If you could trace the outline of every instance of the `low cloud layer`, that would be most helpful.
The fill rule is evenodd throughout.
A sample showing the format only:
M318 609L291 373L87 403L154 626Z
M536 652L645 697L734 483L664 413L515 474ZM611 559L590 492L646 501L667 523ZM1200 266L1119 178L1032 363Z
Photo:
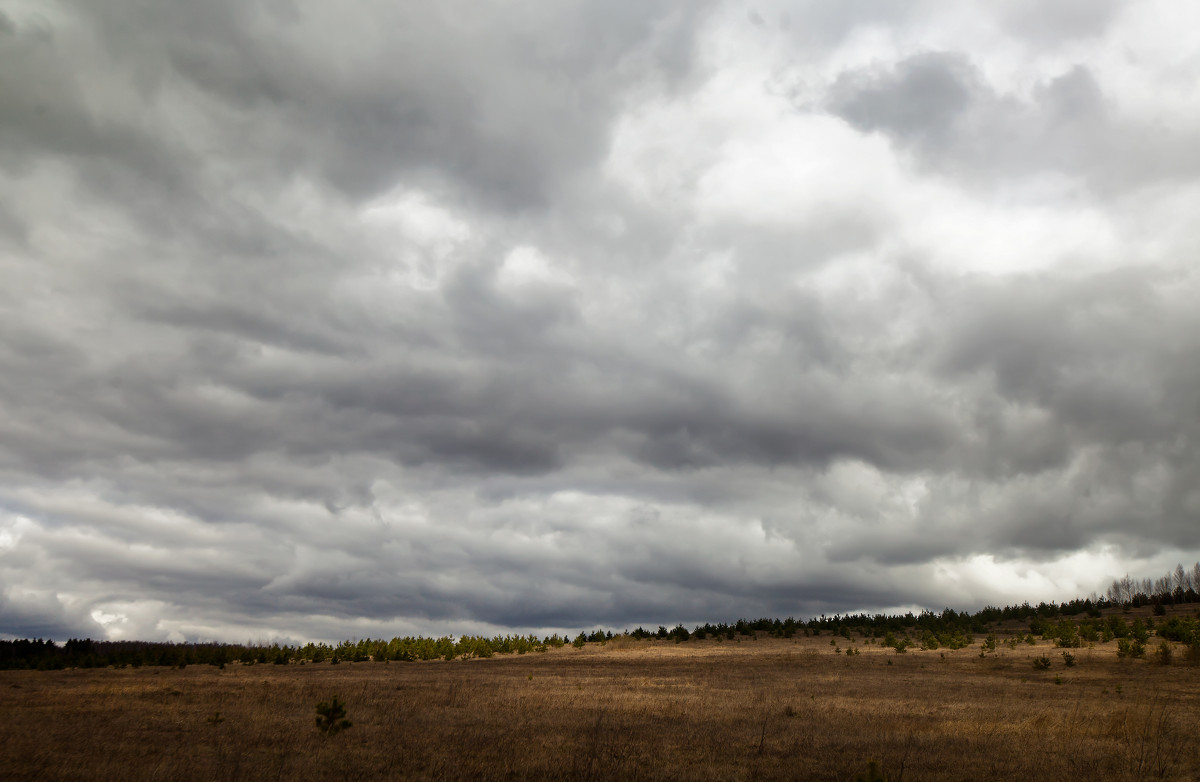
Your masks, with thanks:
M1102 589L1113 575L1151 573L1200 558L1200 228L1200 111L1185 10L1163 3L1011 3L998 10L935 2L892 9L861 3L541 3L360 3L336 10L299 0L251 3L16 2L0 12L0 635L194 639L328 639L413 633L556 630L1063 598Z

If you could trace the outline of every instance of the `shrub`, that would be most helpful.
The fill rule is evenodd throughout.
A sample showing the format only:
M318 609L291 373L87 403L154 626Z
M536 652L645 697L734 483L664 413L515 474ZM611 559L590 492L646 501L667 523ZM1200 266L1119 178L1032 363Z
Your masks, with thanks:
M953 650L957 650L969 646L973 639L957 630L953 635L943 639L944 645Z
M1118 645L1117 654L1119 658L1124 658L1128 657L1137 658L1143 658L1145 655L1145 643L1137 640L1131 641L1127 638L1118 638Z
M1063 619L1055 626L1050 631L1047 635L1053 635L1056 640L1056 646L1063 648L1075 648L1080 646L1080 640L1077 627L1074 621L1069 619Z
M1075 658L1073 654L1066 651L1061 652L1066 667L1073 667L1075 664Z
M909 646L912 646L911 641L907 638L897 639L890 630L885 635L881 645L892 647L897 653L906 653Z
M1159 644L1156 651L1156 656L1160 664L1165 665L1170 665L1173 658L1173 651L1170 643L1166 640L1162 640Z
M1051 662L1049 657L1045 655L1042 655L1034 659L1033 663L1033 667L1038 670L1045 670L1050 668Z
M328 702L320 702L316 707L317 716L315 722L317 728L325 735L333 735L353 725L346 717L346 712L344 704L340 702L336 695Z

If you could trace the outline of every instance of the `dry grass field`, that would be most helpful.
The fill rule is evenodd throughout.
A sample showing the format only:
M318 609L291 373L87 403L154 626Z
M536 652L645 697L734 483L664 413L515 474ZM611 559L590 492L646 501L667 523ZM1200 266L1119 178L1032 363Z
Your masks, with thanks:
M1076 650L1073 667L1046 641L980 657L980 644L959 651L895 651L858 641L855 657L836 652L828 637L670 643L626 640L532 654L446 662L330 664L0 672L4 718L0 723L0 780L156 780L595 779L856 779L876 760L888 780L1061 779L1200 779L1200 667L1143 660L1118 660L1113 642ZM353 727L337 735L323 736L314 725L316 704L336 694L345 702ZM1033 659L1044 654L1052 659L1050 670L1035 670Z

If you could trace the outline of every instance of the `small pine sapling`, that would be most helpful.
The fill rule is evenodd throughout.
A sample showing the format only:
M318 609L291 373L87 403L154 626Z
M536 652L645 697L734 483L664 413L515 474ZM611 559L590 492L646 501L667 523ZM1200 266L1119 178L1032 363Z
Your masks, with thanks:
M325 735L333 735L353 725L346 717L345 705L339 701L335 694L330 702L320 702L315 709L317 714L315 722L317 728Z

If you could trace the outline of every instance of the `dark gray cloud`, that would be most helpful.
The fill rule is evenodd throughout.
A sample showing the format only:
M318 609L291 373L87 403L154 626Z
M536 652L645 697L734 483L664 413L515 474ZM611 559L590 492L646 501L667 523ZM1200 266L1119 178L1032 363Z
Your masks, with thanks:
M508 209L546 202L560 182L603 152L608 123L631 81L651 79L669 85L685 78L692 64L690 29L703 14L703 3L680 11L655 3L560 8L554 4L464 4L378 3L353 11L322 10L309 4L269 5L219 2L192 9L178 3L151 10L133 2L83 6L114 69L158 96L177 86L207 114L216 113L215 141L236 155L221 164L259 168L260 177L299 175L318 178L355 199L388 189L401 177L454 187L459 196ZM140 22L135 33L128 23L135 13Z
M0 634L247 639L621 626L1062 597L1099 587L1109 575L1198 558L1200 388L1194 215L1197 118L1173 78L1180 63L1153 46L1154 23L1118 3L1087 19L1060 8L1035 31L1031 7L965 18L944 3L729 6L369 3L334 11L306 2L64 4L8 9L0 19Z
M904 141L930 148L946 145L955 134L955 126L960 117L970 110L980 88L978 75L963 54L928 52L915 55L896 64L892 71L871 74L857 73L842 74L832 87L832 110L862 130L871 131L880 130L893 134Z
M828 89L826 108L860 130L884 134L927 166L948 175L973 179L990 187L1033 175L1051 173L1076 179L1083 185L1111 197L1125 194L1129 188L1189 180L1195 176L1195 157L1188 152L1197 143L1194 124L1179 125L1122 105L1122 96L1086 63L1074 62L1057 74L1040 76L1031 90L1020 92L992 84L968 51L917 51L895 62L878 63L841 72Z

